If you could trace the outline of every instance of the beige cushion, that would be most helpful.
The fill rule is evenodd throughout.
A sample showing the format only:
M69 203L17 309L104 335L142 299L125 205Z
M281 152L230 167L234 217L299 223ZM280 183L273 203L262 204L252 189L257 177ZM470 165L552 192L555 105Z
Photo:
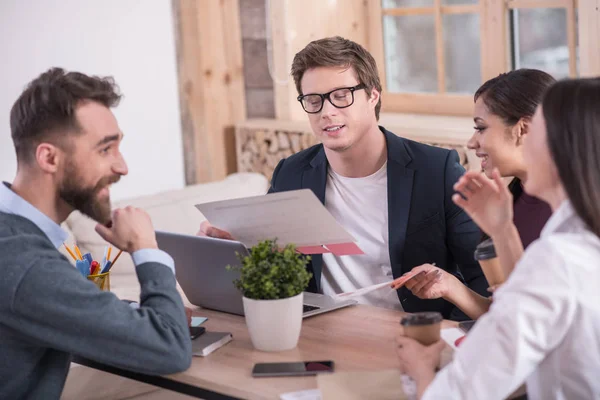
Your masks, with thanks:
M155 229L193 235L197 232L200 224L205 218L194 206L195 204L265 194L268 189L268 181L263 175L256 173L237 173L229 176L221 181L192 185L179 190L165 192L154 195L119 201L114 204L115 207L124 207L129 205L142 208L150 215ZM66 227L74 235L80 248L83 253L90 252L95 260L101 260L107 243L95 232L95 222L78 212L73 212L66 222ZM135 299L139 290L130 255L122 254L111 273L111 290L121 297L125 297ZM114 248L111 259L117 254Z

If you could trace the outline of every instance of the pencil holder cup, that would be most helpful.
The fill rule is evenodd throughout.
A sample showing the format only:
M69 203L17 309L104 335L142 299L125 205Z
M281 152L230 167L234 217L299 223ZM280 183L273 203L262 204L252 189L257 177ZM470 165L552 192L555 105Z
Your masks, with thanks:
M106 291L110 291L110 272L106 272L101 274L89 275L88 274L87 279L91 281L101 290Z

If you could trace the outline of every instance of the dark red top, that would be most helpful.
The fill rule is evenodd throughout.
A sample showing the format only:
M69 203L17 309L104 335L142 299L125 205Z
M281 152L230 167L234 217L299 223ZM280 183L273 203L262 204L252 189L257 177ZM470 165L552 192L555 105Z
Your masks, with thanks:
M513 221L519 233L524 248L526 248L539 237L542 230L547 221L550 217L552 213L550 206L545 202L535 197L529 195L523 191L514 204L514 217Z

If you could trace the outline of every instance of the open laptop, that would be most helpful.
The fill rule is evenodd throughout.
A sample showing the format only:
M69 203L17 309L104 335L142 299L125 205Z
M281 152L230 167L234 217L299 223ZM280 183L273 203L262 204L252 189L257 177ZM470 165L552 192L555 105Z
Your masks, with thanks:
M247 249L242 243L235 241L186 235L157 231L156 236L159 248L169 254L175 261L176 278L188 299L194 305L209 309L240 315L244 315L242 295L232 282L239 277L239 272L226 269L226 265L239 266L240 262L236 254L245 255L249 254ZM356 300L349 299L338 300L326 295L304 292L304 317L308 317L356 304Z

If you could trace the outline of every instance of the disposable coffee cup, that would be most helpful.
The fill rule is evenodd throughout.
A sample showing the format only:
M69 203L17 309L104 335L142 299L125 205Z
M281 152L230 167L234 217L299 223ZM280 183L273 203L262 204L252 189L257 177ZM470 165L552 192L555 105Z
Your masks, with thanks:
M408 315L402 318L400 323L404 330L404 336L410 337L418 341L422 344L427 346L437 342L440 340L442 316L439 312L421 312Z
M505 277L498 258L495 249L492 239L487 239L479 244L476 248L474 254L474 258L478 261L487 280L490 287L491 286L498 285L504 283Z

